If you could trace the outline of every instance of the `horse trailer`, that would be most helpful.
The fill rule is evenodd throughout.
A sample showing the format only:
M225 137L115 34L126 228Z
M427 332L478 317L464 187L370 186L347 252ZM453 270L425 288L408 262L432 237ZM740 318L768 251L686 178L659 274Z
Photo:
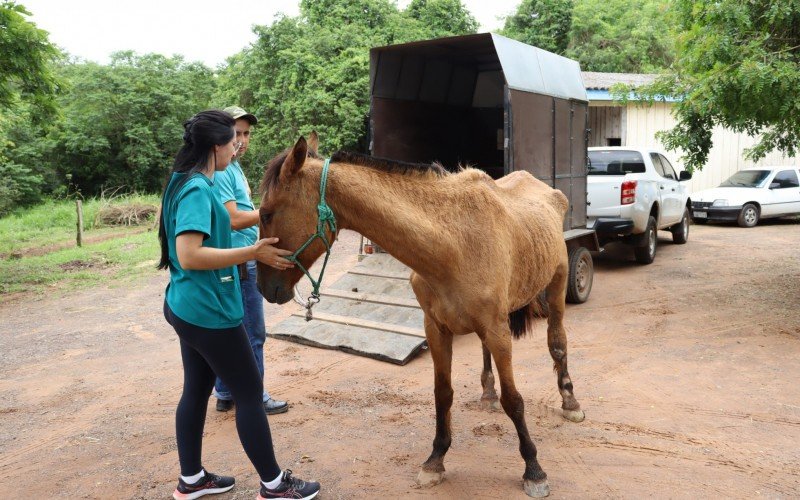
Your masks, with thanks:
M588 119L588 100L577 62L493 33L487 33L414 42L374 48L370 50L370 93L369 150L374 156L415 163L438 162L452 172L463 166L477 167L496 179L516 170L524 170L565 194L570 204L564 223L564 238L568 249L570 268L567 295L568 302L581 303L588 299L593 279L593 266L590 251L599 251L596 233L586 227Z

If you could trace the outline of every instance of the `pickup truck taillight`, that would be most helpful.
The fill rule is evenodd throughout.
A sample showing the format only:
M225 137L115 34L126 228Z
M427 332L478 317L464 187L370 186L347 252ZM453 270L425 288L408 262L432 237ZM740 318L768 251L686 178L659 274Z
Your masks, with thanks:
M629 205L634 203L636 198L636 191L637 181L624 181L621 186L621 190L620 201L621 205Z

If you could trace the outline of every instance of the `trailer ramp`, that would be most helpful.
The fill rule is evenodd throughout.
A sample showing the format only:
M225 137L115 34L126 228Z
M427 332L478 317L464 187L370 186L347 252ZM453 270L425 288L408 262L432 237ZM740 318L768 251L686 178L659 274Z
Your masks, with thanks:
M321 300L313 309L313 320L305 321L305 311L301 310L272 328L269 334L272 337L322 348L335 349L401 365L405 364L426 346L423 322L423 313L414 295L409 282L410 269L387 253L378 253L366 256L362 261L331 285L321 290Z

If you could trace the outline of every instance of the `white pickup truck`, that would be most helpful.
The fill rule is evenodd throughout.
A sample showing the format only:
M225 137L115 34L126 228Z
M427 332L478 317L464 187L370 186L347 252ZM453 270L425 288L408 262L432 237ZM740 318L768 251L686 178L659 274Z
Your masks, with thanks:
M587 150L589 159L587 182L587 227L595 230L601 245L611 241L623 241L634 246L635 257L639 263L648 264L654 261L657 247L657 229L671 230L674 243L683 244L688 240L691 202L684 181L691 179L691 173L682 171L679 177L662 152L653 149L633 147L592 147Z

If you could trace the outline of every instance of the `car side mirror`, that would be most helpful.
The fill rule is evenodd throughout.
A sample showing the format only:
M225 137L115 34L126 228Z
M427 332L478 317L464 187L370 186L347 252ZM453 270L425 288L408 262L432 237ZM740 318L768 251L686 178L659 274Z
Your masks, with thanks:
M692 177L692 173L691 173L687 171L681 171L679 175L679 180L681 181L690 180Z
M769 190L781 188L781 184L778 182L772 182L769 186Z

